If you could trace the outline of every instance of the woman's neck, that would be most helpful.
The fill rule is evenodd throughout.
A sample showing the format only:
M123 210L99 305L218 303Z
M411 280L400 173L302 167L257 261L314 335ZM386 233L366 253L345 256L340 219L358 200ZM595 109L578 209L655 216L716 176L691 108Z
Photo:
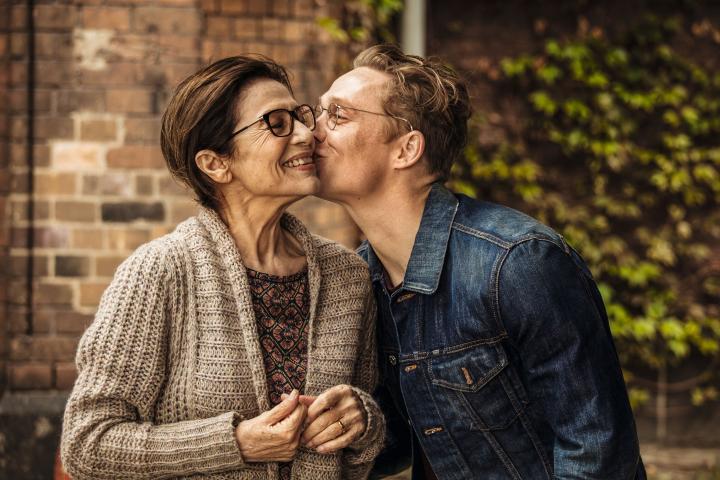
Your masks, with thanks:
M243 197L239 195L234 198L226 198L224 208L221 208L220 216L226 224L240 253L245 266L254 270L276 275L289 275L297 272L305 266L306 258L301 244L293 235L281 226L281 218L289 204L286 199L281 200L264 197Z

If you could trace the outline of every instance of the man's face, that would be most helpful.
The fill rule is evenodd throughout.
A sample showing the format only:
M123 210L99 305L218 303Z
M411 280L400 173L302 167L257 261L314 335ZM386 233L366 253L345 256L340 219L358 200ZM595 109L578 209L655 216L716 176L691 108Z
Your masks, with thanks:
M395 121L388 117L355 110L352 108L380 113L384 112L383 102L387 84L390 79L390 75L365 67L360 67L340 76L320 99L320 105L326 108L332 103L340 106L340 115L334 129L330 129L328 123L328 112L324 111L318 118L315 132L316 144L315 154L317 171L320 181L320 191L316 194L325 199L343 202L370 194L381 186L391 170L390 160L393 144L387 137L388 122Z

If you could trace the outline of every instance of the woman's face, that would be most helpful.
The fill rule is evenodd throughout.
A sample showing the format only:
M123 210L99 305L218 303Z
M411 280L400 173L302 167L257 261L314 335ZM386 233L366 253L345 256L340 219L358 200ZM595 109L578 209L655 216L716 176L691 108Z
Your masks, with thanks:
M256 121L264 114L276 109L294 109L299 105L285 86L277 81L268 79L258 79L250 82L241 92L235 107L238 120L233 130L237 130L251 124L249 128L233 137L234 147L230 166L233 176L233 180L228 188L239 187L255 196L276 197L286 197L292 201L317 192L320 186L313 159L314 139L312 131L301 122L293 118L294 126L293 131L289 136L279 137L274 135L263 120Z

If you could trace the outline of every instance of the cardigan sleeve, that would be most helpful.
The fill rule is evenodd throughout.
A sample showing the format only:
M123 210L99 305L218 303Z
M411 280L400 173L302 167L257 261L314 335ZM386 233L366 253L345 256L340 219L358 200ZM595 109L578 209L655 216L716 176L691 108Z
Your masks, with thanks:
M169 295L173 288L172 276L169 272L168 249L157 241L142 247L122 264L102 298L94 321L82 337L77 354L78 377L65 409L61 446L63 465L73 479L155 479L240 469L245 466L234 435L237 414L229 412L210 418L158 425L152 422L154 407L165 380L170 318L172 314Z
M372 288L368 281L368 289L366 295L364 313L365 324L359 358L356 366L352 388L362 401L367 416L367 425L363 434L345 449L343 459L344 467L343 478L352 479L366 479L371 469L375 459L382 449L385 433L385 420L380 408L369 392L373 392L378 382L377 352L375 327L377 312Z

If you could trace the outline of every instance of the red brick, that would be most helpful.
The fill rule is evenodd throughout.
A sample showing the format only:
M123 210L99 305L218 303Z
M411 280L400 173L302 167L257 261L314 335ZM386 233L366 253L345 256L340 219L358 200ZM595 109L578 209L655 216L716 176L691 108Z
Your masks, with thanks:
M35 128L35 135L36 139L72 139L74 135L74 122L72 118L58 117L36 117L34 122Z
M8 260L10 275L14 277L24 277L27 271L28 263L27 255L23 254L13 253ZM40 277L48 275L48 257L41 255L35 255L33 261L33 269L35 277Z
M72 29L75 25L75 10L74 6L68 5L59 5L55 4L45 5L40 4L34 6L34 16L36 29Z
M69 231L67 227L62 225L51 225L49 226L39 227L35 229L35 246L42 248L60 248L67 247L69 243Z
M256 39L259 35L259 25L257 20L245 18L239 18L234 21L233 33L236 38L245 39Z
M225 16L221 17L211 16L206 19L206 33L207 37L212 38L228 38L231 34L231 20Z
M75 336L39 335L36 334L31 336L23 335L16 336L10 340L10 355L12 360L29 360L33 361L37 360L41 361L45 360L49 361L58 360L71 360L74 358L79 338Z
M88 111L101 112L105 110L105 95L104 91L94 90L83 90L62 90L56 92L57 104L57 109L58 113L68 113L78 111Z
M136 182L135 190L137 195L146 196L153 195L155 190L155 182L153 176L140 175L136 177Z
M125 172L114 172L107 172L98 178L98 192L102 195L108 195L128 197L132 196L134 192L132 179L129 173Z
M100 283L96 282L90 283L82 283L80 286L80 304L84 306L91 306L93 307L98 305L102 294L108 286L109 282L104 282Z
M147 66L135 63L122 62L124 63L111 63L107 69L97 71L91 70L87 70L75 71L80 85L101 86L105 87L112 86L135 86L142 75L142 72L147 69Z
M143 244L148 242L151 238L150 233L146 230L122 229L124 230L110 230L107 235L108 241L107 249L110 251L131 251Z
M273 16L278 17L288 17L293 15L293 5L294 0L273 0L272 5Z
M249 0L220 0L220 11L224 14L236 15L239 14L247 13L248 8L247 4Z
M70 245L72 248L87 249L101 249L103 245L104 230L98 229L73 229L72 232Z
M112 277L118 267L126 257L124 256L105 256L101 257L96 257L96 268L95 272L98 277Z
M282 20L270 17L265 17L261 19L259 32L262 38L271 41L280 41L284 40L285 34L285 30L284 26L287 20Z
M10 24L11 30L18 31L22 31L26 28L27 24L27 9L26 5L17 5L12 7L10 14Z
M95 203L78 201L57 201L55 205L55 218L60 221L81 222L94 222L97 218L97 206Z
M220 7L219 0L200 0L200 8L206 13L215 13L219 11Z
M161 126L159 118L144 118L140 119L136 118L127 118L125 121L125 138L128 143L141 142L149 142L159 144L160 138L160 128Z
M91 29L107 29L119 31L126 31L130 29L130 11L128 8L106 7L84 7L82 11L83 27Z
M147 7L142 6L136 9L134 13L134 30L138 32L145 33L176 34L197 34L200 30L200 14L193 8L169 8Z
M89 326L93 319L93 316L70 311L71 312L58 312L55 317L55 328L57 333L66 333L71 334L82 333Z
M115 120L93 119L86 120L82 120L80 127L80 139L90 141L113 141L117 140L117 125Z
M15 223L26 222L29 218L29 205L27 200L20 200L11 202L12 219ZM33 204L33 216L35 220L49 220L49 202L44 200L35 200Z
M134 89L111 89L106 92L106 103L107 111L111 112L134 113L149 113L153 111L154 103L152 92L148 90Z
M159 179L159 190L161 195L188 196L192 193L188 187L168 175L167 177L163 177Z
M125 146L110 150L107 156L107 165L111 168L129 168L133 169L142 168L165 168L165 161L159 146L151 146L133 145L131 146Z
M73 41L72 36L68 33L37 33L35 37L35 48L36 58L54 60L54 61L61 60L69 61L73 59Z
M269 13L270 2L268 2L265 0L247 0L247 13L250 15L263 16Z
M72 303L73 295L71 286L66 284L58 284L40 283L36 288L33 298L35 303L39 305L68 305Z
M35 61L36 71L36 82L39 87L62 88L72 84L76 80L77 72L73 63L69 61L41 60Z
M73 173L36 173L34 178L35 182L35 190L38 195L56 195L75 194L77 187L77 174Z
M77 370L74 362L58 362L55 366L55 388L62 390L71 390L77 377Z
M52 385L52 374L50 365L42 363L10 363L9 368L9 378L10 388L19 390L28 389L49 389Z

